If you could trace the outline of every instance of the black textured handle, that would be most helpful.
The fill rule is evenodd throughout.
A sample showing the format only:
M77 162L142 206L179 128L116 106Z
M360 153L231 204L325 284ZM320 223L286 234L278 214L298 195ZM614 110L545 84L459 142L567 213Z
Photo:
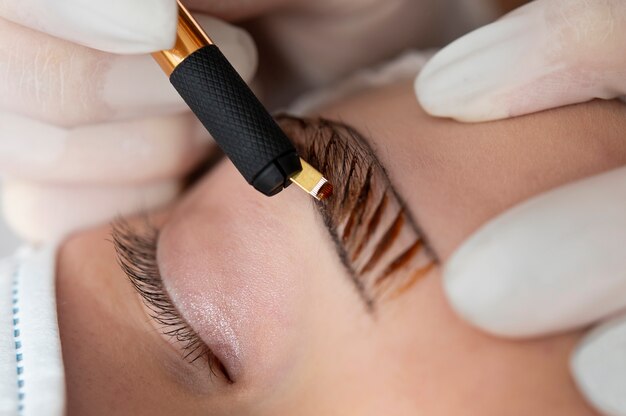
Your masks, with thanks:
M191 109L248 182L267 195L274 195L290 184L289 176L301 170L301 164L294 147L282 130L221 52L214 44L200 49L185 59L172 73L170 81Z

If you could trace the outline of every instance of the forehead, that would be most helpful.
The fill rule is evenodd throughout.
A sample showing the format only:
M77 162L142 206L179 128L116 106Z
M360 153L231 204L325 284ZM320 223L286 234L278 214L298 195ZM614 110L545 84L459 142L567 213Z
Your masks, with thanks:
M342 121L358 129L370 142L396 187L444 260L472 232L486 221L512 206L532 196L560 185L626 164L626 144L618 132L626 127L626 110L616 103L594 102L497 122L474 124L459 123L451 120L433 118L425 114L416 100L411 83L403 82L381 88L373 89L328 105L319 112L322 116Z

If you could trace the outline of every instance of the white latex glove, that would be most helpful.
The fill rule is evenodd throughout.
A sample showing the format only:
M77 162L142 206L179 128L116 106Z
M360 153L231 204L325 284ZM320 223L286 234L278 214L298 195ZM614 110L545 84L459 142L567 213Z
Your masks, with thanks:
M302 89L319 86L362 67L393 56L407 48L439 46L494 18L496 13L489 0L290 0L184 0L186 4L193 10L228 20L244 20L252 22L250 26L261 47L263 81L270 89L273 102L281 101L276 94L289 98ZM145 53L168 48L173 44L177 13L176 0L0 0L0 16L18 23L91 48L122 54Z
M461 121L483 121L507 118L575 103L585 102L596 98L611 99L624 96L626 92L626 55L623 50L626 39L626 0L536 0L510 13L497 21L465 35L440 51L425 67L416 81L416 90L421 104L431 115L454 118Z
M0 173L3 177L3 202L6 219L21 237L33 242L57 239L76 229L107 221L117 215L130 213L164 204L177 194L180 178L190 170L206 152L210 143L208 133L200 126L150 55L115 55L84 47L22 26L0 17L0 165ZM90 33L104 45L122 44L131 34L122 23L114 24L116 14L102 16L94 10L99 7L112 13L120 13L131 1L59 1L0 0L0 15L32 23L46 23L37 27L71 39ZM242 30L212 18L199 15L199 20L213 36L229 59L246 80L250 80L255 73L257 59L256 50L250 36ZM137 37L136 46L131 43L126 52L142 50L143 38ZM150 22L154 15L147 13L140 22ZM156 24L162 23L157 12ZM146 7L149 3L138 1Z
M571 361L573 374L581 390L598 409L609 415L626 415L626 315L618 315L626 309L626 167L542 195L506 213L486 225L460 247L447 266L444 276L446 291L453 306L465 319L493 334L514 337L539 336L591 325L595 327L578 348ZM421 103L430 114L466 121L481 121L509 117L598 98L611 99L626 94L626 0L537 0L493 23L461 38L445 48L428 63L416 81L416 89Z
M0 109L0 172L8 179L4 187L4 211L11 225L24 237L33 241L54 239L74 229L108 220L113 215L151 207L169 200L177 191L177 178L192 167L206 145L206 133L197 124L157 66L148 56L126 56L109 54L138 54L172 47L178 13L175 0L0 0ZM295 0L188 0L191 9L230 19L252 19L256 34L271 54L264 59L271 74L262 79L270 103L281 103L303 88L320 85L356 68L384 58L410 46L429 45L446 41L493 17L491 9L479 0L393 0L382 2L371 0L322 0L314 2ZM256 70L256 52L247 34L216 21L200 19L208 25L207 31L247 80Z

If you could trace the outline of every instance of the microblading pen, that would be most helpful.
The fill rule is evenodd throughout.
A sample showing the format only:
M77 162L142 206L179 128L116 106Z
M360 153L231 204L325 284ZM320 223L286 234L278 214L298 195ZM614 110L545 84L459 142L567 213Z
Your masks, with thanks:
M179 14L176 44L171 50L157 52L152 55L168 76L172 84L238 170L255 189L268 196L276 195L292 182L320 201L332 195L332 186L321 173L299 157L293 144L218 48L182 4L178 0Z

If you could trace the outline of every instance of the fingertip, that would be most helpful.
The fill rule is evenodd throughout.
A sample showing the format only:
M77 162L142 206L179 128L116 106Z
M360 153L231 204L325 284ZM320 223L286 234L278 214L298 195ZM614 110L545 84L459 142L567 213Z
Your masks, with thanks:
M178 10L176 0L115 0L103 1L81 0L60 0L55 2L53 6L44 6L40 0L24 0L19 2L19 7L14 7L0 3L0 15L6 19L22 25L77 44L111 53L122 54L142 54L170 48L174 45Z
M120 215L129 215L163 206L174 199L179 192L180 186L177 180L167 180L130 186L100 186L96 184L70 185L55 185L15 180L7 180L3 185L3 214L9 227L23 240L35 244L59 241L74 232L105 223Z
M544 52L540 45L543 40L542 33L545 29L536 7L528 5L494 22L470 32L440 50L426 65L416 80L415 89L420 103L429 114L439 117L445 117L465 122L481 122L503 119L513 116L513 108L517 102L525 99L523 94L525 89L532 86L533 81L542 78L545 74L541 56Z
M516 279L515 270L508 270L506 261L501 262L497 261L507 257L506 253L499 252L500 246L491 239L490 233L482 233L474 236L457 251L450 259L444 268L443 277L444 292L453 310L464 320L474 326L486 332L497 336L512 337L526 336L532 333L534 329L528 327L528 319L524 312L527 306L524 302L516 299Z
M626 180L626 169L622 168L564 186L537 196L505 212L487 223L465 241L450 259L444 269L444 290L452 306L462 317L474 325L492 334L510 337L528 337L545 335L581 327L626 307L626 300L622 294L626 288L626 260L622 254L626 241L623 230L626 225L626 196L624 184Z
M626 7L622 1L605 0L591 4L584 0L561 1L544 0L529 3L497 21L469 33L439 51L426 66L416 81L415 88L420 103L426 112L434 116L451 118L466 122L491 121L524 115L572 104L585 102L595 98L611 99L624 94L626 84L622 75L624 64L620 51L623 41L624 25L618 24L626 19Z
M146 54L161 50L167 50L173 48L175 43L178 20L178 7L175 0L154 0L149 2L141 1L115 0L117 1L91 13L84 13L87 22L84 27L79 24L74 26L78 33L68 33L69 39L86 46L112 53L125 55ZM66 16L67 20L74 24L75 16ZM72 30L71 26L67 29Z
M434 117L449 118L463 122L481 122L501 119L509 117L509 111L502 103L498 103L491 90L480 91L482 81L472 86L470 78L460 84L459 80L469 78L464 73L469 70L462 62L457 63L458 66L442 66L447 59L448 49L444 48L429 61L415 79L414 89L418 102L425 112ZM477 64L469 63L470 67Z
M579 389L588 402L604 414L620 416L626 415L626 317L622 316L601 325L590 332L580 343L572 355L570 365L573 377Z

